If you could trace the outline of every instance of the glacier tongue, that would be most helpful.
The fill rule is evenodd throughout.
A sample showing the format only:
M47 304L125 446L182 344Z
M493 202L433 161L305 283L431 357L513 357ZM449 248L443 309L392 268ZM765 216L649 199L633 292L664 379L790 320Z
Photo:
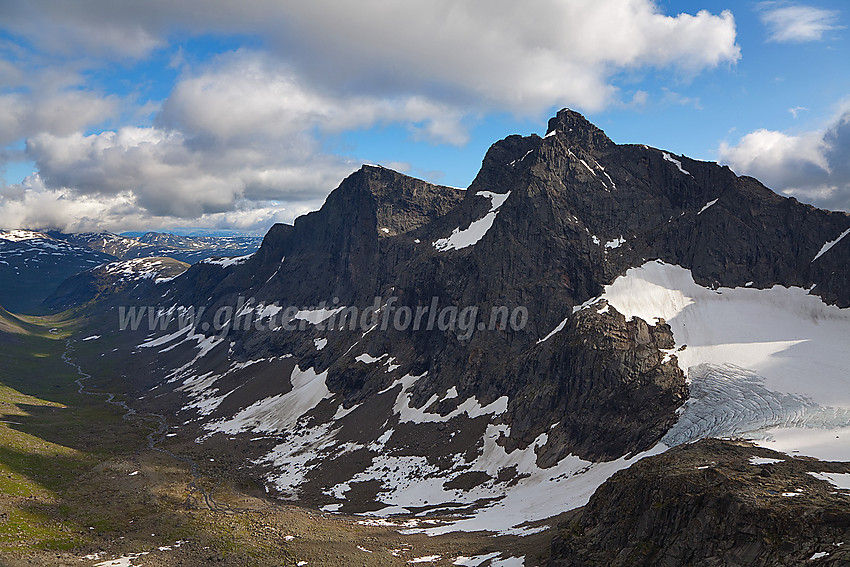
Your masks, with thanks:
M771 427L800 427L830 429L850 426L850 410L820 407L804 396L774 392L766 389L763 385L764 380L753 372L727 364L722 366L703 364L690 368L690 386L691 396L684 408L677 423L661 441L670 447L708 437L732 437Z

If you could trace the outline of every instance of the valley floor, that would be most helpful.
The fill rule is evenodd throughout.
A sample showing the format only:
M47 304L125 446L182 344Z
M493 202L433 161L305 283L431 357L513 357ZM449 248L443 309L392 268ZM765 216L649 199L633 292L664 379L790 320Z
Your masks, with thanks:
M337 566L405 565L415 561L426 565L478 564L485 559L502 559L501 565L540 564L552 537L545 532L528 537L494 537L479 533L458 533L435 537L399 533L400 523L323 513L265 499L257 485L215 460L218 455L192 454L192 447L157 432L159 420L131 414L106 401L106 396L79 393L77 368L62 361L67 337L73 333L76 322L54 318L18 318L4 315L0 336L0 565L115 565L318 565ZM97 373L84 383L87 390L96 390ZM149 434L160 440L150 447ZM173 450L178 458L161 450Z

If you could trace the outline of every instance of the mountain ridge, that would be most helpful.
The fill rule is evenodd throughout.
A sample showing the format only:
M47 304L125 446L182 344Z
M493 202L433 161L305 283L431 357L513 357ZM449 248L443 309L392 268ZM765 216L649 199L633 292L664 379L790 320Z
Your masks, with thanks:
M661 289L675 265L688 273L690 288L666 288L667 297L687 305L692 287L709 300L740 288L758 294L784 286L841 308L850 304L847 263L850 241L837 239L850 227L850 216L816 209L776 194L751 178L737 176L728 168L639 145L617 145L579 114L565 109L550 121L547 136L508 136L488 149L478 175L466 191L433 185L381 167L365 166L344 180L319 210L271 228L257 252L238 260L198 263L175 278L134 297L119 294L97 300L105 309L93 332L113 335L118 306L164 306L179 313L204 307L195 327L120 334L123 345L113 357L135 361L126 378L146 405L176 413L201 443L224 438L248 455L272 494L342 511L405 510L424 513L449 506L466 512L455 524L494 530L580 504L613 472L664 448L661 439L697 401L687 382L691 368L680 366L702 344L683 344L680 315L634 317L605 295L615 282L633 286L635 273L657 260L659 283L647 279L637 291ZM367 313L372 304L382 321L393 322L430 305L455 308L456 323L462 310L475 307L480 315L469 328L360 325L339 317ZM530 516L499 515L515 497L539 503ZM543 501L537 486L558 486L579 495L552 502ZM749 374L728 373L746 395L753 395ZM259 434L269 442L250 443Z

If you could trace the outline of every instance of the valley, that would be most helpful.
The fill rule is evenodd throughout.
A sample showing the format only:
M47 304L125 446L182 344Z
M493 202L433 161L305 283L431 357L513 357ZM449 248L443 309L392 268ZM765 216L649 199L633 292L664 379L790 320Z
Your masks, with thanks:
M108 403L109 393L96 385L108 367L96 365L100 352L78 337L79 321L54 317L17 317L4 313L0 330L0 433L3 449L0 466L0 565L127 565L134 558L149 566L182 565L406 565L410 559L440 556L427 564L449 564L459 557L544 555L549 551L547 538L490 537L484 534L451 534L437 537L398 533L403 527L428 522L427 518L391 521L331 514L278 502L265 496L257 481L244 474L228 455L227 447L200 449L173 424L156 415L128 414L125 408ZM80 394L75 360L87 361L97 371L82 381L84 391ZM76 346L67 352L69 340Z

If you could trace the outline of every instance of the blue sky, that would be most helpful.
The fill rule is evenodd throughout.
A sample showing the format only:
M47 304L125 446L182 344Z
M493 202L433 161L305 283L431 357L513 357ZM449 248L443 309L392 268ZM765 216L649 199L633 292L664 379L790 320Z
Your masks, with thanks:
M466 188L491 143L510 134L544 133L547 119L564 105L581 111L618 143L644 143L688 156L729 164L737 173L755 175L773 189L825 208L850 209L850 50L845 2L692 2L637 0L540 0L531 4L502 0L433 0L294 3L260 0L239 3L159 0L131 4L92 0L67 3L11 0L0 7L0 227L119 231L189 227L224 228L258 232L320 206L328 192L362 163L377 163L438 183Z

